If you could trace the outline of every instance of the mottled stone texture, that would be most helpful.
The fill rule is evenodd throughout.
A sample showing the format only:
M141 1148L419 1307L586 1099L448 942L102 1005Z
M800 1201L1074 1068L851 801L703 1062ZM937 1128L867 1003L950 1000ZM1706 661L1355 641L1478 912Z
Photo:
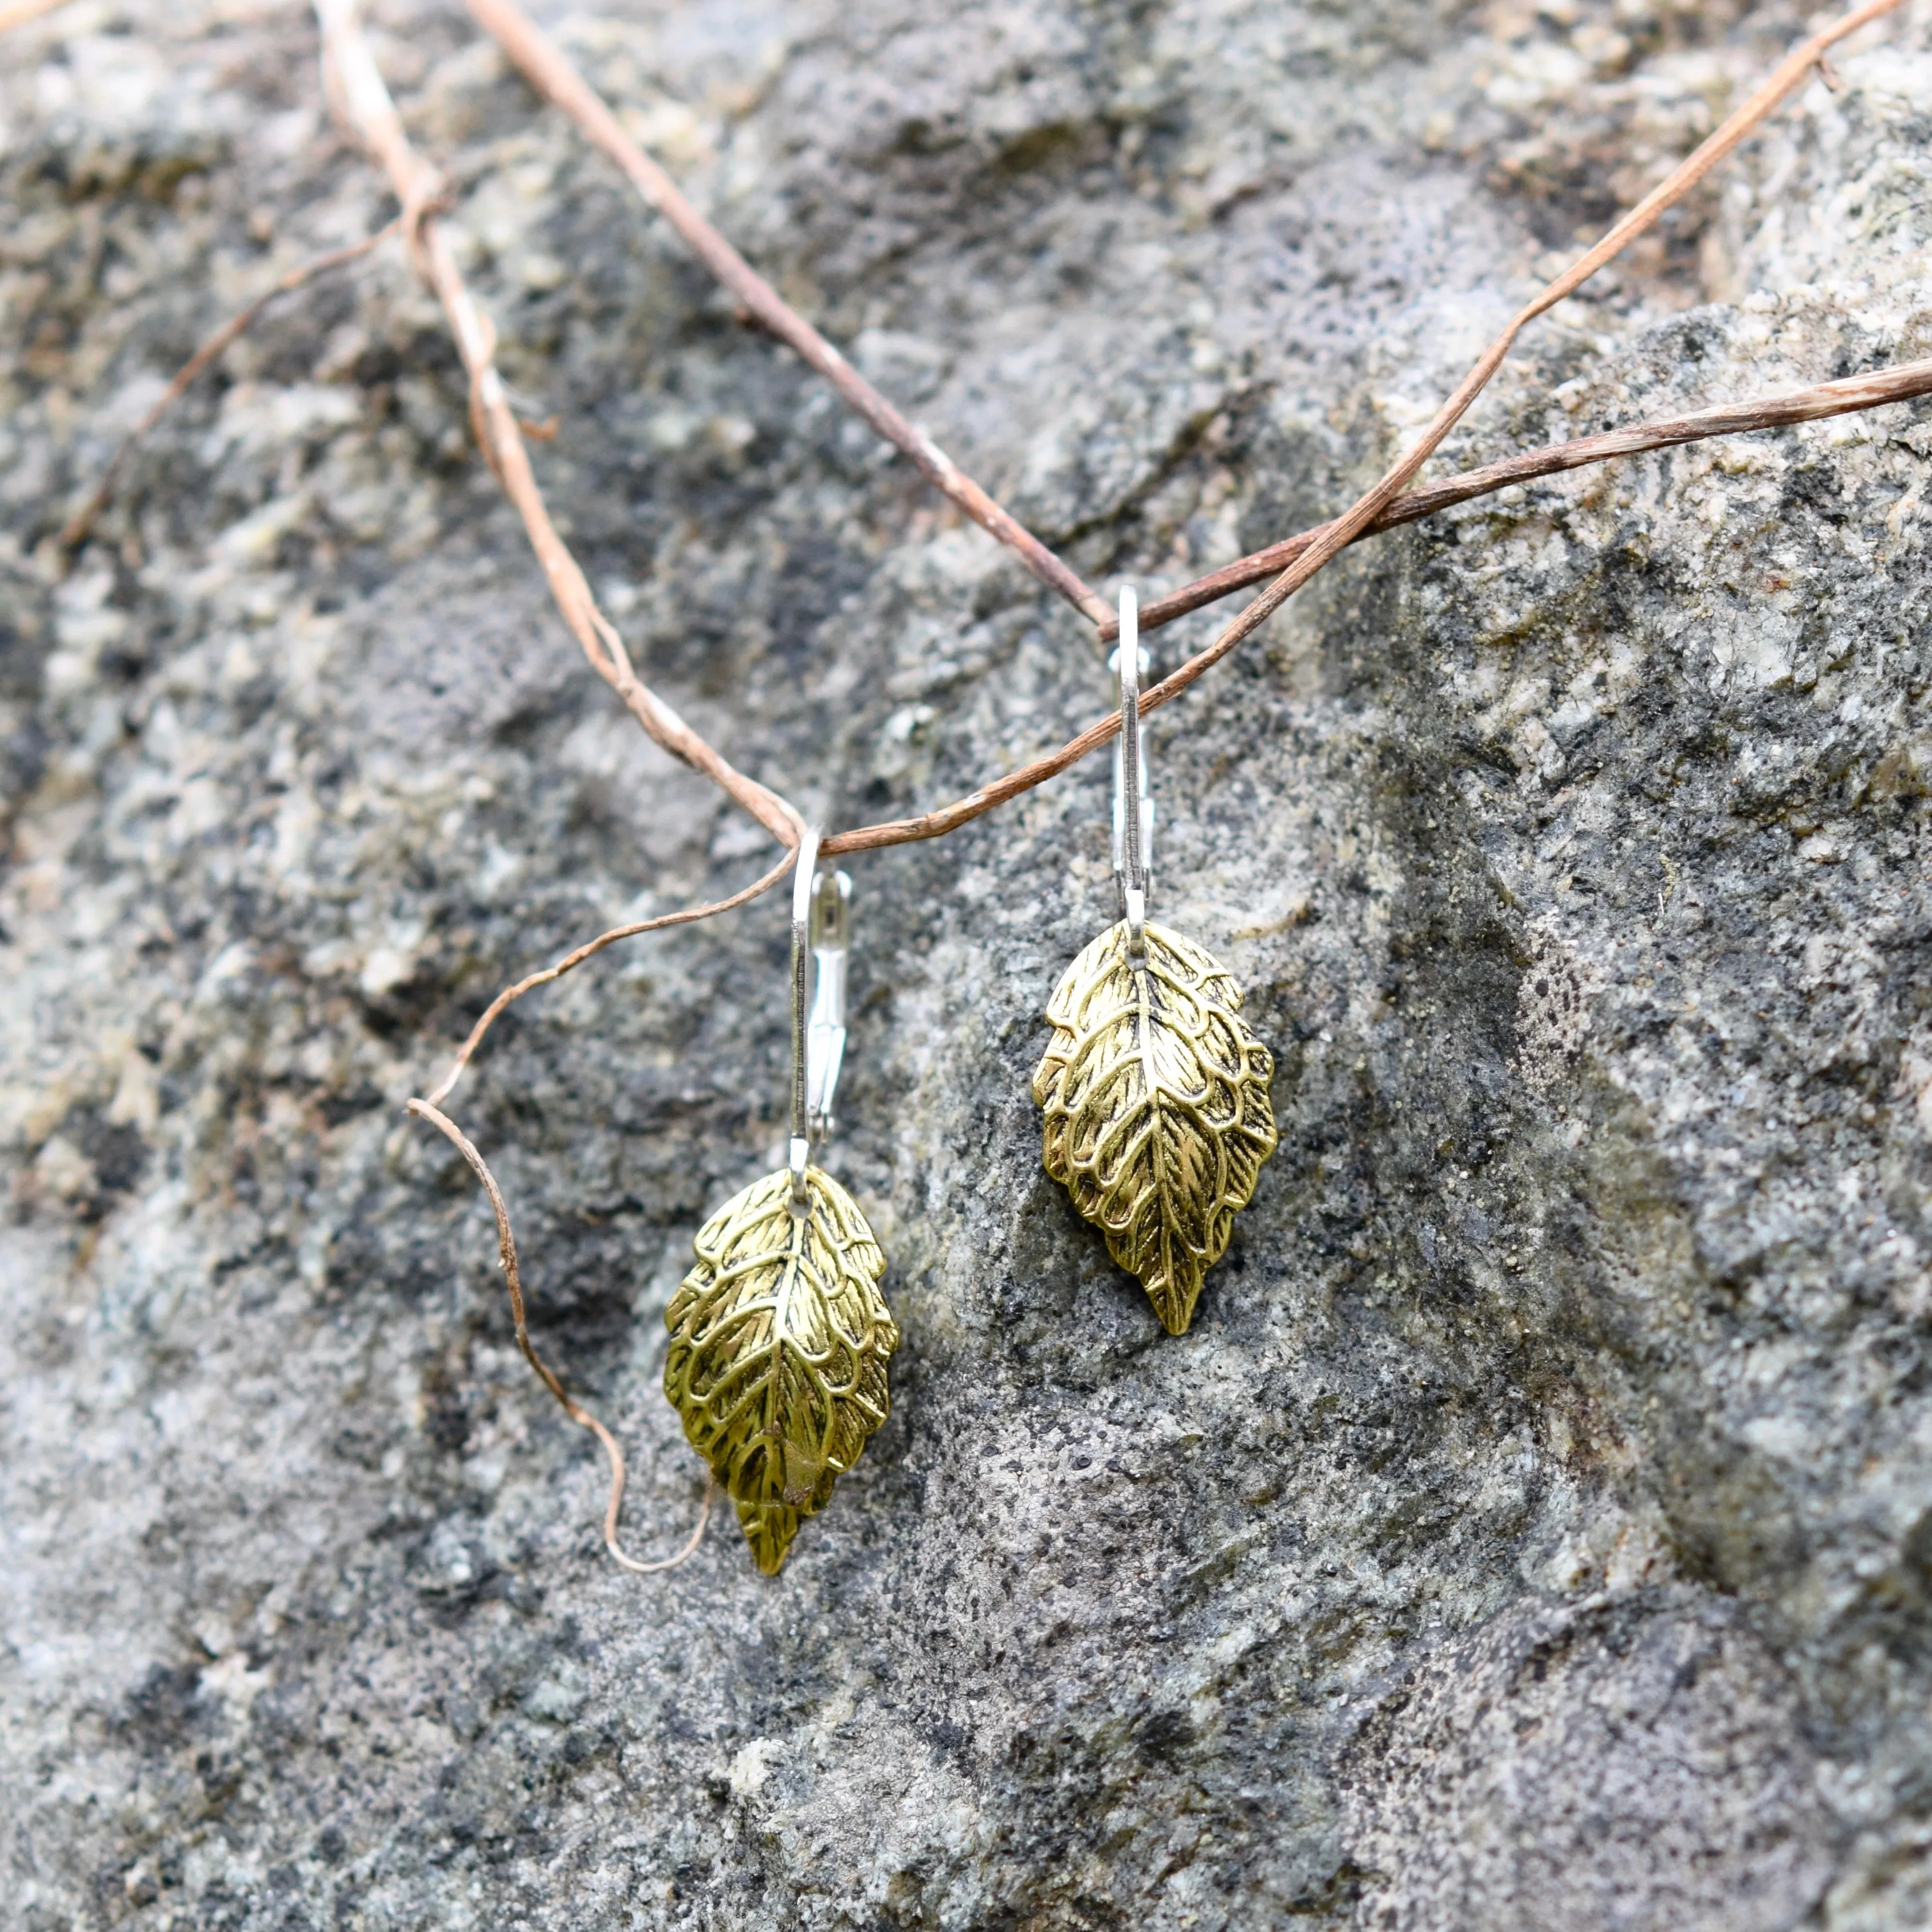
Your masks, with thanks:
M856 860L856 967L844 1127L832 1162L892 1262L898 1404L775 1582L727 1525L685 1570L640 1580L602 1556L602 1472L514 1354L488 1214L466 1170L402 1102L506 980L622 919L742 884L770 848L714 794L646 743L584 667L470 441L440 314L392 253L286 301L140 457L102 532L63 577L52 532L168 372L214 322L309 253L388 218L368 166L329 130L300 8L262 0L84 0L0 50L0 1919L25 1928L1389 1928L1389 1932L1880 1932L1932 1918L1932 662L1922 410L1626 462L1507 493L1345 559L1250 646L1150 722L1161 815L1154 907L1215 951L1276 1060L1280 1148L1186 1338L1166 1335L1040 1167L1028 1080L1072 954L1111 916L1102 760L942 842ZM1376 473L1540 271L1696 139L1802 22L1679 0L880 0L548 10L566 44L764 271L1095 581L1162 587L1333 509ZM466 259L532 418L560 424L536 460L646 675L742 767L849 825L934 803L1098 714L1105 676L1078 622L886 458L793 361L734 316L573 134L436 0L382 0L375 44L424 149L447 167ZM454 1104L495 1162L518 1219L541 1340L622 1432L637 1468L628 1534L668 1550L702 1493L658 1388L663 1312L707 1210L773 1160L785 1084L784 908L637 942L518 1008ZM1908 9L1584 298L1542 323L1452 453L1472 460L1932 351L1932 22Z

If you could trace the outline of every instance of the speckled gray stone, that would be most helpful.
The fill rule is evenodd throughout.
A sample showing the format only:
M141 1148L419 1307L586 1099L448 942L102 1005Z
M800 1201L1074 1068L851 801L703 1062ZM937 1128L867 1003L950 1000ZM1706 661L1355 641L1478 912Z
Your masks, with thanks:
M267 0L83 0L0 50L0 1919L25 1928L1401 1928L1402 1932L1889 1932L1932 1916L1932 663L1924 512L1932 431L1913 409L1678 450L1474 503L1346 557L1244 652L1153 720L1157 916L1200 939L1246 987L1269 1047L1281 1142L1186 1337L1169 1337L1038 1163L1041 1009L1072 952L1112 916L1102 760L942 842L852 862L859 947L843 1124L830 1161L871 1215L892 1262L895 1413L776 1581L727 1525L686 1568L640 1580L602 1556L595 1445L572 1430L514 1350L488 1216L467 1171L402 1105L501 984L620 920L710 898L748 880L769 846L645 742L585 668L470 446L441 317L388 253L286 301L225 359L140 458L98 538L63 576L51 536L118 439L218 318L306 255L388 218L368 166L329 130L310 25ZM544 16L757 264L970 467L1099 582L1148 594L1333 511L1374 474L1578 233L1642 191L1801 28L1778 6L706 1ZM1083 626L887 458L792 359L742 326L604 166L482 45L460 10L382 0L374 44L418 139L449 172L466 269L502 333L502 363L530 416L560 432L534 460L644 675L742 767L837 825L901 815L1059 742L1106 702ZM453 1102L506 1189L542 1343L617 1428L636 1468L627 1534L663 1551L692 1523L701 1475L658 1390L664 1309L706 1210L774 1160L785 1097L784 907L638 941L519 1006ZM1839 61L1588 298L1546 321L1460 434L1450 460L1932 353L1932 52L1916 12ZM1162 664L1210 633L1204 614L1156 640Z

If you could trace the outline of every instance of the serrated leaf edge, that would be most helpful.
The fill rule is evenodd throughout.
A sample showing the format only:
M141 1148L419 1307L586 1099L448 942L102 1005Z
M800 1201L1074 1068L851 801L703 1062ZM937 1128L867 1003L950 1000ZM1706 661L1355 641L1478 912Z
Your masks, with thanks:
M1149 922L1144 968L1130 965L1125 923L1114 925L1089 944L1064 972L1046 1010L1054 1031L1033 1080L1034 1096L1043 1112L1042 1160L1048 1175L1066 1187L1078 1212L1100 1229L1117 1263L1141 1280L1166 1328L1179 1335L1190 1326L1205 1273L1226 1252L1234 1214L1251 1201L1260 1168L1277 1144L1270 1094L1273 1058L1240 1020L1240 993L1232 976L1203 946L1168 928ZM1145 1200L1122 1202L1097 1176L1118 1132L1158 1137L1162 1109L1186 1116L1197 1138L1214 1148L1218 1181L1211 1198L1185 1204L1206 1236L1200 1243L1176 1239L1184 1219L1171 1197L1174 1183L1156 1176L1162 1265L1146 1261ZM1187 1030L1173 1022L1189 1009L1211 1012L1226 1025L1236 1049L1234 1060L1210 1068L1197 1090L1208 1094L1216 1077L1228 1084L1238 1102L1229 1126L1203 1120L1198 1101L1160 1076L1150 1024L1184 1043ZM1144 1104L1109 1115L1103 1106L1082 1152L1083 1120L1123 1069L1117 1058L1067 1092L1083 1064L1106 1044L1104 1037L1130 1017L1136 1023L1130 1054L1138 1058L1143 1091L1158 1096L1153 1120L1124 1126ZM1246 1141L1252 1158L1231 1163L1226 1158L1231 1136ZM1112 1004L1094 1020L1094 1005L1112 993ZM1130 1000L1117 982L1131 975ZM1113 1162L1117 1177L1126 1172L1121 1156Z
M708 1220L693 1242L696 1259L665 1311L670 1335L664 1386L691 1442L733 1499L743 1532L762 1571L776 1574L802 1521L829 1502L837 1476L848 1472L890 1411L886 1366L900 1333L877 1288L886 1262L863 1213L841 1184L820 1168L807 1168L808 1214L792 1214L789 1170L781 1168L742 1190ZM778 1360L768 1376L747 1368L733 1339L765 1316L780 1317L783 1327L771 1345L754 1348L754 1360L776 1348ZM800 1294L817 1298L828 1334L823 1346L811 1346L798 1319ZM780 1478L772 1483L772 1450L776 1449ZM782 1238L758 1246L764 1230Z

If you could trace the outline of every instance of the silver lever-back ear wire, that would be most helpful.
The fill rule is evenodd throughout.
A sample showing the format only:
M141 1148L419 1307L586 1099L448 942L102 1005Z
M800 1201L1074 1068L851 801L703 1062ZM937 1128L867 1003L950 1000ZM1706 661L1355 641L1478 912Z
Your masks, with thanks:
M809 1131L814 1140L827 1139L834 1130L833 1105L846 1039L845 1015L848 961L849 958L850 880L842 871L817 873L811 892L808 941L812 956L812 980L807 1034L807 1108Z
M791 1204L794 1214L803 1214L809 1206L805 1174L810 1154L809 1077L808 1010L811 901L820 834L816 828L807 827L802 833L796 860L792 913L792 1086L788 1164L791 1180Z
M1138 958L1144 952L1146 895L1153 818L1150 788L1147 785L1138 704L1140 679L1146 664L1138 640L1137 597L1132 588L1123 588L1119 601L1119 641L1112 661L1118 674L1121 725L1116 746L1114 820L1114 862L1124 917L1128 926L1130 956Z

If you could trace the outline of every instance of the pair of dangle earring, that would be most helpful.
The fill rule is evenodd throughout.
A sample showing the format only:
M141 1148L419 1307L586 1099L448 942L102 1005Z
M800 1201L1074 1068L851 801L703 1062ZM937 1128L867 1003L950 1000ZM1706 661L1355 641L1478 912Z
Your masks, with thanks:
M798 850L792 907L792 1114L787 1165L742 1190L707 1220L695 1238L695 1263L669 1304L664 1388L691 1442L730 1496L760 1570L776 1574L802 1519L821 1508L890 1411L886 1366L901 1336L878 1287L887 1264L865 1216L844 1187L810 1160L813 1144L832 1132L832 1102L843 1058L850 887L844 873L817 872L818 832L807 830Z
M776 1574L803 1519L823 1507L890 1411L886 1366L901 1336L878 1289L886 1263L868 1223L848 1192L810 1160L814 1142L829 1136L843 1053L850 889L844 874L816 870L818 834L808 830L798 851L792 908L792 1124L786 1165L742 1190L709 1219L695 1238L695 1262L669 1304L664 1388L689 1439L730 1497L760 1569ZM1270 1094L1273 1061L1240 1019L1240 991L1204 947L1145 916L1153 818L1141 739L1137 605L1131 590L1122 593L1118 667L1121 725L1114 765L1114 861L1122 916L1070 964L1046 1009L1053 1034L1032 1084L1045 1116L1044 1163L1084 1217L1100 1227L1116 1262L1141 1280L1169 1332L1187 1330L1207 1269L1220 1258L1276 1139Z
M1136 596L1121 592L1118 666L1121 720L1115 755L1114 863L1122 917L1082 950L1064 974L1046 1011L1054 1032L1033 1080L1033 1095L1044 1113L1043 1160L1048 1174L1066 1187L1080 1214L1101 1228L1114 1261L1142 1282L1165 1328L1178 1336L1190 1327L1206 1271L1226 1250L1234 1214L1247 1204L1277 1138L1270 1091L1274 1063L1240 1018L1242 995L1230 975L1204 947L1145 916L1153 814L1141 736L1138 687L1144 670Z

